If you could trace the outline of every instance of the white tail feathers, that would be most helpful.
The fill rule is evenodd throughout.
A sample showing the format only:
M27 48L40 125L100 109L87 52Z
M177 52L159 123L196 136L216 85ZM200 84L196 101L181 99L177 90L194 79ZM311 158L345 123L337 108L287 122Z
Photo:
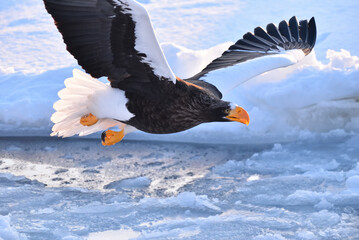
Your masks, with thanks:
M107 89L111 87L93 78L89 75L79 70L75 69L73 71L73 77L65 80L65 88L58 92L59 99L53 106L56 112L52 115L51 120L54 124L51 136L68 137L78 134L81 136L88 135L98 131L104 130L117 125L122 128L126 125L110 118L102 118L95 124L89 127L81 125L80 122L81 117L90 113L88 104L91 104L88 98L96 92Z

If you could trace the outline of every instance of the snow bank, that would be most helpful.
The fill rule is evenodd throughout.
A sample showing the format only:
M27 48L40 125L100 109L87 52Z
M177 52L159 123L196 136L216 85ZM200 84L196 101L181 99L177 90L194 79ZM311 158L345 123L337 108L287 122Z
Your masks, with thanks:
M140 133L134 134L132 138L140 138L168 140L181 140L216 141L220 136L229 141L239 141L245 139L255 141L264 139L270 141L278 141L297 138L306 134L326 133L338 129L342 129L346 132L359 132L359 105L358 101L359 91L359 61L357 57L344 50L337 52L328 50L328 64L324 64L316 59L313 53L303 64L287 69L281 69L258 77L236 89L223 98L246 108L250 115L252 121L248 127L235 123L224 124L220 123L204 124L194 129L178 134L163 136L157 136ZM57 99L57 91L63 87L63 80L71 74L70 67L33 76L24 75L19 73L3 76L0 86L1 101L0 106L0 123L2 127L0 131L2 135L26 134L45 135L49 133L52 125L49 119L53 112L52 105ZM166 44L164 48L176 73L177 67L184 72L183 76L190 76L201 68L206 61L217 55L227 44L221 45L206 51L193 51L173 45ZM191 68L188 63L197 62L199 68ZM222 77L225 85L226 75Z
M212 60L218 56L244 33L251 30L258 25L264 25L269 22L278 22L295 14L300 18L316 17L318 28L318 41L314 52L307 57L303 63L284 69L280 69L261 75L237 88L223 98L244 107L250 114L251 122L248 127L235 123L220 123L204 124L183 133L168 135L151 135L143 133L135 133L128 136L129 139L136 139L217 142L221 140L229 143L236 142L273 142L307 138L340 130L345 134L359 132L359 57L359 48L355 41L357 33L351 26L357 21L355 10L359 4L355 2L345 2L339 12L336 4L313 3L308 0L309 8L303 8L303 4L290 4L294 14L283 11L288 4L274 0L269 4L278 6L274 12L258 13L258 8L246 0L217 2L208 0L197 3L187 0L178 3L162 1L143 1L151 15L165 54L175 74L182 78L189 77L202 69ZM40 2L33 0L17 2L13 1L0 5L1 21L0 42L2 46L0 57L0 136L25 135L49 135L52 124L49 119L53 112L52 104L58 100L57 93L63 86L64 79L70 76L72 68L78 67L70 54L66 52L65 46L51 19ZM232 73L223 74L223 85ZM337 18L328 17L332 12L337 12ZM261 1L256 3L267 7L267 2ZM212 42L220 45L210 48ZM197 23L188 27L188 22ZM181 15L187 16L182 20ZM23 14L16 14L20 10Z
M3 131L8 132L34 130L34 133L48 132L52 125L49 118L54 111L52 107L53 101L57 99L57 93L63 86L63 80L71 75L71 68L67 68L65 69L50 71L37 75L28 75L21 73L6 75L1 76L0 87L0 125Z

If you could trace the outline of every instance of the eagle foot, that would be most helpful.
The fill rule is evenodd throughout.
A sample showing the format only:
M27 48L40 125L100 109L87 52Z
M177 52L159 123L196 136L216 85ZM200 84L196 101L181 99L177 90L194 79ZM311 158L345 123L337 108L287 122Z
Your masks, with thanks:
M120 132L112 131L113 130L108 130L103 132L101 137L102 141L102 145L106 146L110 146L115 144L119 142L123 139L125 135L124 133L124 129L123 128Z
M91 126L97 123L98 121L97 117L90 113L90 114L85 115L81 117L80 122L83 126Z

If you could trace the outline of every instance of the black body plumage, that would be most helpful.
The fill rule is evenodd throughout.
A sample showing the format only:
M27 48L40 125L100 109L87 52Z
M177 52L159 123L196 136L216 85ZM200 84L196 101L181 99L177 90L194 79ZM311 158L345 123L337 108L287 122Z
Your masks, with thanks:
M229 102L225 102L216 96L209 90L188 84L184 81L177 81L176 84L166 81L156 82L158 95L155 97L144 96L133 92L127 92L126 96L129 100L126 107L136 116L125 123L135 127L140 130L151 133L162 134L173 133L186 130L196 126L202 123L228 121L225 117L226 115L225 110L230 108Z

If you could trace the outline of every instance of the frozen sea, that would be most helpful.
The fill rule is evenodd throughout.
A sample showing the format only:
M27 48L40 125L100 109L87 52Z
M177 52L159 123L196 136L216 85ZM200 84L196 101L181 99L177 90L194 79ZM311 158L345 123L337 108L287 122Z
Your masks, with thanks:
M64 87L63 80L71 76L73 68L80 68L67 50L41 0L7 0L0 3L0 240L58 240L187 239L252 239L256 240L309 239L359 239L359 47L357 43L359 32L359 2L353 0L333 1L225 0L184 0L180 1L142 0L151 15L158 38L173 70L181 78L189 77L199 71L245 33L271 22L278 23L295 15L301 20L316 16L318 38L315 50L300 64L261 75L239 87L225 97L248 110L252 123L247 127L236 123L220 124L205 124L185 132L168 135L154 135L137 132L128 135L124 141L112 147L102 147L97 133L85 138L72 137L68 139L50 138L52 106L58 99L57 92ZM235 77L229 72L223 74L223 78Z
M321 143L317 140L280 144L237 144L233 145L139 141L127 141L104 150L97 140L42 138L0 138L0 187L0 236L4 239L163 239L359 239L359 190L358 137L332 136Z

